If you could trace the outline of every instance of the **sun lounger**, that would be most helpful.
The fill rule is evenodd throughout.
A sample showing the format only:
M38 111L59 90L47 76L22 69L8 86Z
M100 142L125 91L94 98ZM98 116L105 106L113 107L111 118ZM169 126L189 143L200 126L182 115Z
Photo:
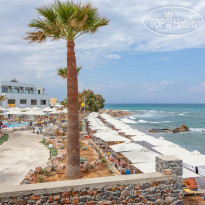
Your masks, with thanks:
M185 188L183 189L184 193L183 195L185 196L186 195L196 195L194 196L198 195L205 194L205 189L198 189L197 191L193 191L187 188Z
M197 191L193 191L187 188L186 188L182 190L184 191L184 196L187 195L195 195L196 197Z

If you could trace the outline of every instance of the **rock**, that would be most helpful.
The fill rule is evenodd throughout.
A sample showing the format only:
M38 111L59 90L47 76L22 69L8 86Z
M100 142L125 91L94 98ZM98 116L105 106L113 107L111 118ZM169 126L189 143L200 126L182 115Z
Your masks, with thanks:
M181 128L178 128L177 126L177 128L173 130L173 133L185 132L189 131L189 128L187 126L183 125L181 125Z
M153 129L155 128L152 129L148 132L157 133L163 132L167 133L174 132L172 130L168 129Z
M172 169L165 169L165 175L170 176L168 175L172 175Z
M56 168L56 172L57 170L58 172L65 169L66 165L65 167L65 164L62 164Z
M36 167L34 171L35 174L39 174L42 169L40 166L38 167Z
M30 200L39 200L40 199L40 195L34 195L30 197Z
M148 132L155 133L159 133L163 132L168 133L172 133L170 132L176 133L189 131L189 128L187 126L183 125L181 125L181 128L176 127L178 128L172 130L170 129L165 128L163 129L157 129L153 128Z
M120 110L115 110L103 109L105 110L101 110L100 109L99 114L103 114L103 113L111 115L113 117L120 117L130 115L131 113L126 111Z
M46 168L48 171L53 171L54 169L54 165L51 163L50 162Z

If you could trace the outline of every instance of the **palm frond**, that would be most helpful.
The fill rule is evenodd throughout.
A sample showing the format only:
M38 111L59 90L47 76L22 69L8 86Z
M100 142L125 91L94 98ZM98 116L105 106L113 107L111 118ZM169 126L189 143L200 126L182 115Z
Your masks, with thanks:
M68 78L67 77L67 68L62 68L57 70L57 75L63 78L64 79Z
M34 42L41 43L46 41L47 37L48 36L44 33L40 31L36 31L38 32L29 32L27 33L27 37L25 37L25 40L28 40L29 42L30 43Z
M63 78L64 79L68 78L67 77L67 68L65 67L66 68L61 68L57 70L57 75ZM77 67L77 71L78 75L79 73L82 68L83 67Z
M2 102L6 100L8 98L6 96L2 95L0 95L0 102Z
M51 38L53 40L62 39L69 40L73 40L86 33L90 33L90 34L94 33L101 27L109 24L109 20L105 18L101 18L98 12L97 8L95 8L90 4L86 4L84 5L79 3L75 3L72 1L65 1L56 0L53 4L39 8L37 9L39 16L38 18L31 21L28 27L35 28L35 32L28 32L27 35L28 35L25 39L31 42L36 42L41 43L47 39L47 38Z

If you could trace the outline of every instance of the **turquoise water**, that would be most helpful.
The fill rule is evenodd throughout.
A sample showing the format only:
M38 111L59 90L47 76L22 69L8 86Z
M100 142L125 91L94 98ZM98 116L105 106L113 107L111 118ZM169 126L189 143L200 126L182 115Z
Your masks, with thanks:
M9 128L18 127L22 127L20 126L24 125L28 126L28 122L24 122L26 123L13 123L9 124L7 123L3 123L3 125L5 125Z
M155 137L163 136L164 138L177 144L191 151L197 150L205 155L205 104L108 104L104 107L110 109L122 110L126 110L131 112L131 116L123 117L133 121L133 123L129 124L130 126L146 133ZM149 130L153 128L167 128L172 129L176 128L176 125L180 127L181 123L189 127L191 131L184 133L176 133L178 134L170 133L159 133L155 134L153 133L149 133Z

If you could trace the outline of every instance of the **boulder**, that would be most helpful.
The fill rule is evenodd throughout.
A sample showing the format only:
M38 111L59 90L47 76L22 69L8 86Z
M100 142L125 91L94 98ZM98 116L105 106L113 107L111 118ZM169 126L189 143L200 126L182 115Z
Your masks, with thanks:
M179 127L178 129L178 127L175 129L173 129L173 133L185 132L189 131L189 128L186 126L182 124L180 129Z
M157 133L163 132L168 133L173 132L173 130L167 129L153 129L155 128L152 129L148 132Z

